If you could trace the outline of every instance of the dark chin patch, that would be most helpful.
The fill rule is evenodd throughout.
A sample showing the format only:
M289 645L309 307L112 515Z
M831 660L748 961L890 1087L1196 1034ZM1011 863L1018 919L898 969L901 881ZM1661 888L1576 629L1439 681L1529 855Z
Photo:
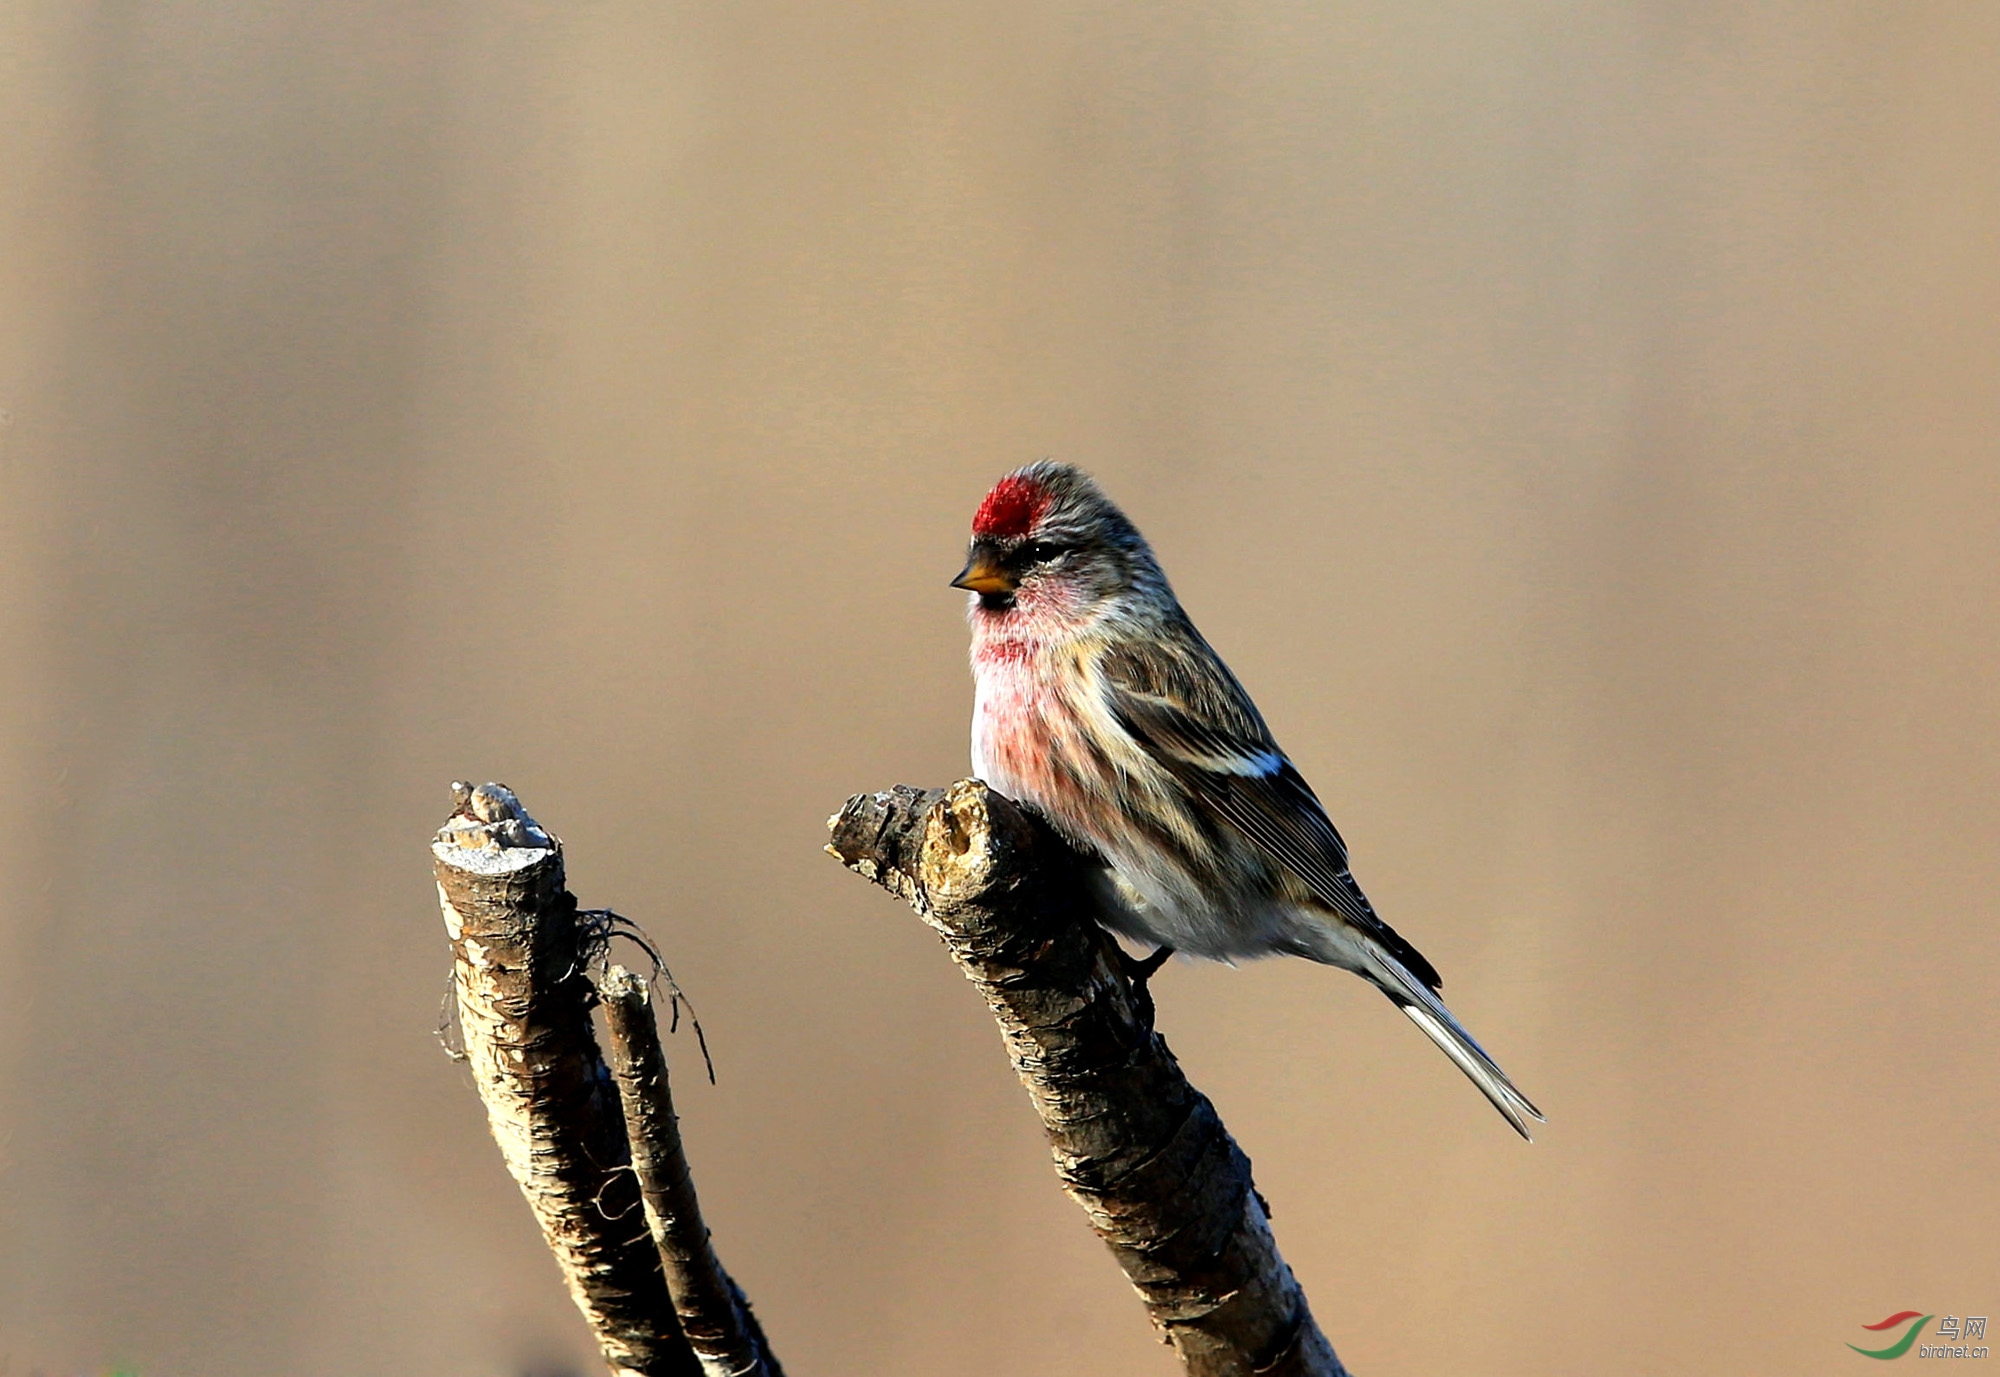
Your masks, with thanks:
M995 612L1010 610L1015 606L1016 598L1013 592L1001 592L997 593L979 593L981 609L986 611Z

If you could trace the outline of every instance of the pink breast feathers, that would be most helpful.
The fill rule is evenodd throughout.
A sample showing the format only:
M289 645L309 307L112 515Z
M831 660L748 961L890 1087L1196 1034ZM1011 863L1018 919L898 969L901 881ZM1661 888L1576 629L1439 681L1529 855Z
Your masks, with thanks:
M1045 714L1055 703L1031 655L1019 653L1026 648L1019 640L979 646L974 662L977 681L974 728L976 765L988 782L1008 796L1035 804L1043 802L1053 781L1049 752L1051 733Z
M1087 734L1074 709L1050 678L1050 667L1037 656L1018 657L1010 653L1015 643L979 647L974 662L977 685L974 727L974 768L1003 795L1041 808L1061 825L1080 826L1091 810L1089 793L1109 787L1101 759L1087 747Z

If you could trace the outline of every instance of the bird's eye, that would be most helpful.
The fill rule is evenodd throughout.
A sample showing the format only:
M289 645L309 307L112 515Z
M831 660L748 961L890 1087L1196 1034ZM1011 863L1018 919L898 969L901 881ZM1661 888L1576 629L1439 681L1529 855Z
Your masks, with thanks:
M1026 566L1037 565L1053 561L1064 553L1063 547L1047 541L1031 541L1019 549L1018 558Z

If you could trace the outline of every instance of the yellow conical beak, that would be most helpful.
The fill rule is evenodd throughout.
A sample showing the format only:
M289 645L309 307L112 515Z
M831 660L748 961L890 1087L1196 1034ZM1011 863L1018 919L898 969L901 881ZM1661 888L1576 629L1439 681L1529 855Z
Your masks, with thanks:
M1018 586L1018 579L998 562L994 552L976 548L964 568L950 585L985 595L1013 592Z

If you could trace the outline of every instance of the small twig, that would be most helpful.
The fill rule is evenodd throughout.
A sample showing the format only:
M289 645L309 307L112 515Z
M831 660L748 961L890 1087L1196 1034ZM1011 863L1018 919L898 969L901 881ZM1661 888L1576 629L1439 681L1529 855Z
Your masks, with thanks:
M645 980L620 966L611 966L598 984L632 1157L648 1220L681 1327L708 1377L783 1377L748 1307L714 1252L700 1209L673 1110L668 1074Z
M434 1029L434 1035L450 1060L462 1063L468 1059L463 1044L462 1030L457 1024L456 991L456 969L447 973L444 993L441 998L438 1021Z
M1346 1377L1275 1242L1248 1163L1206 1097L1189 1085L1153 1024L1152 997L1129 959L1097 921L1082 860L1041 822L975 780L943 790L897 789L853 798L831 822L831 852L849 867L906 900L938 934L999 1021L1007 1050L1048 1132L1059 1177L1119 1262L1191 1377Z

